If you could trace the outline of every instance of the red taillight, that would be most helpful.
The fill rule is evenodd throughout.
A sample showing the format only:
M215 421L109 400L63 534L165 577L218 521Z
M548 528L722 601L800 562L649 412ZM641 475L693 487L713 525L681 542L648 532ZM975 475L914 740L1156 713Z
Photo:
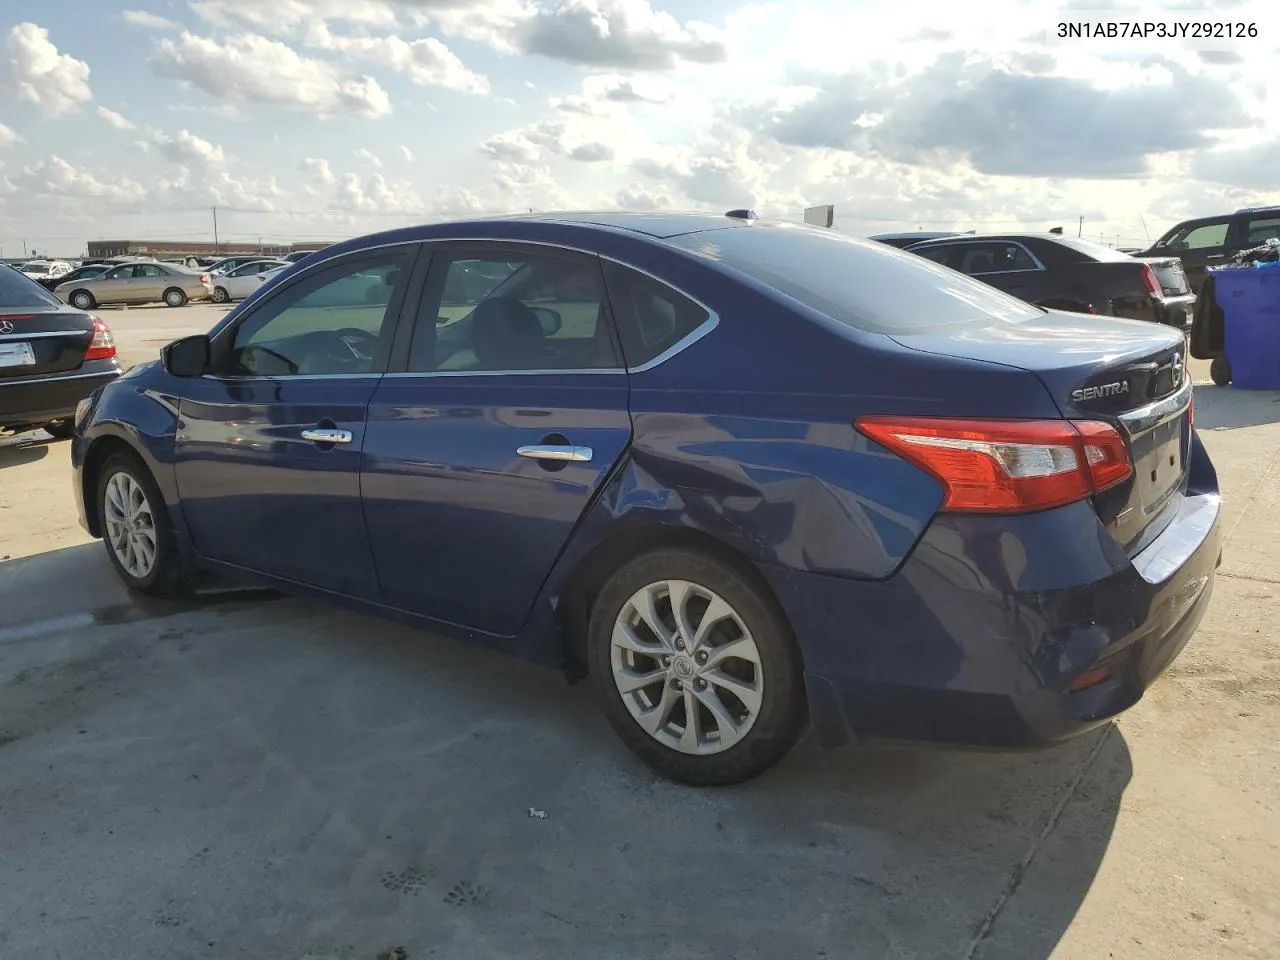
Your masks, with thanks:
M202 284L206 285L211 284L210 275L206 273L199 274L199 280Z
M939 418L866 417L856 421L858 431L935 477L944 486L943 510L957 512L1018 513L1041 510L1082 500L1126 480L1133 472L1125 442L1115 428L1105 422L1053 420L1041 421L970 420Z
M116 347L111 333L108 327L101 318L93 316L93 336L82 360L86 361L112 358L116 356Z
M1149 294L1153 297L1159 298L1163 297L1163 288L1153 268L1148 264L1143 264L1143 278Z

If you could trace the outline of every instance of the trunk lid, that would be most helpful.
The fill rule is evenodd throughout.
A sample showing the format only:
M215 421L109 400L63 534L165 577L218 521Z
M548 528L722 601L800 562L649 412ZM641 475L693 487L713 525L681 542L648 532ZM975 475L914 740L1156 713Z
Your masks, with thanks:
M903 346L928 353L957 356L1015 367L1032 372L1042 381L1065 418L1108 421L1118 428L1129 446L1135 473L1129 480L1093 498L1096 511L1112 536L1132 556L1148 544L1167 525L1185 488L1190 441L1190 381L1186 371L1186 342L1180 332L1145 322L1050 311L1042 317L893 337ZM1020 411L1011 409L1007 416L1018 417Z
M80 366L93 335L92 317L85 313L67 308L33 306L21 308L0 308L0 382L30 377L37 377L72 371Z

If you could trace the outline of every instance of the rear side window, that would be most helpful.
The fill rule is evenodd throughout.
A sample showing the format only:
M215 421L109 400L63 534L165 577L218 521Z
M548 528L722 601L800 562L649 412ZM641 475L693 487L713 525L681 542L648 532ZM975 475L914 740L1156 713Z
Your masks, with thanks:
M1272 216L1264 218L1249 219L1246 229L1246 242L1251 246L1264 244L1267 240L1280 237L1280 217Z
M606 261L604 265L606 282L626 363L631 368L639 367L658 357L708 320L710 315L706 310L669 286L627 267Z
M922 257L871 241L854 239L827 229L786 225L762 225L701 232L672 238L667 242L700 256L723 264L847 326L876 333L903 334L947 326L1003 320L1021 320L1042 315L1042 311L988 285L939 266Z

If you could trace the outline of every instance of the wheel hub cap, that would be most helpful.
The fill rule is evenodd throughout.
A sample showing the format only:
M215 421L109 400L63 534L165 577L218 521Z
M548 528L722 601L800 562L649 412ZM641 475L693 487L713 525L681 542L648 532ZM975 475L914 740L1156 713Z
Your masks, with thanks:
M614 625L611 647L611 664L615 685L633 719L655 740L679 752L700 755L715 754L734 747L750 731L761 709L765 682L759 649L748 628L733 608L713 591L688 581L672 580L650 584L635 593L624 605Z
M113 554L126 573L137 579L144 579L154 570L158 541L155 524L147 497L140 484L127 473L119 472L112 475L105 486L102 512L106 528L107 539Z

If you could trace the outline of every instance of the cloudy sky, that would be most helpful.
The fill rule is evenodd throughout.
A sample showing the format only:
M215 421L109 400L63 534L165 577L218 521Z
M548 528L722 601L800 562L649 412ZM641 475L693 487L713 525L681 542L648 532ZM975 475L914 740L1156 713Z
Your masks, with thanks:
M807 204L834 203L837 228L856 234L915 229L1036 229L1085 220L1084 235L1133 244L1183 218L1280 200L1280 4L1272 0L1168 0L1141 8L1142 19L1199 17L1258 25L1256 37L1205 45L1178 39L1055 39L1056 22L1125 4L1114 1L920 0L901 6L881 0L376 0L45 0L7 4L0 25L0 256L20 256L23 246L73 256L89 238L211 239L215 204L221 239L333 239L401 223L516 210L752 207L762 214L798 219Z

